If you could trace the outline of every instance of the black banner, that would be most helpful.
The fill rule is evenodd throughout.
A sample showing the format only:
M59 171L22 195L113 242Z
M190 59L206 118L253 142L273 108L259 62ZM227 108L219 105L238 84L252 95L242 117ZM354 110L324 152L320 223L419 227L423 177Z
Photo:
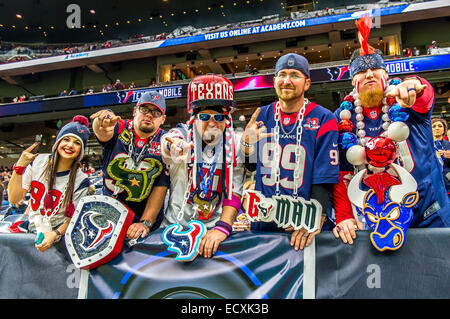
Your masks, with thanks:
M110 262L88 273L75 268L71 263L63 241L57 244L44 253L38 252L34 246L34 234L0 234L0 298L65 299L85 298L104 299L145 299L149 298L200 299L212 298L217 299L296 299L305 298L305 292L313 288L312 296L318 299L342 298L347 299L429 299L450 299L450 228L408 230L406 242L400 250L393 252L379 252L370 243L368 231L360 231L353 245L345 245L328 231L317 236L312 250L296 251L289 245L290 235L286 233L270 233L236 232L220 246L217 254L209 260L199 256L192 262L179 262L174 260L175 255L161 242L161 229L147 237L144 242L131 247L125 246L120 255Z

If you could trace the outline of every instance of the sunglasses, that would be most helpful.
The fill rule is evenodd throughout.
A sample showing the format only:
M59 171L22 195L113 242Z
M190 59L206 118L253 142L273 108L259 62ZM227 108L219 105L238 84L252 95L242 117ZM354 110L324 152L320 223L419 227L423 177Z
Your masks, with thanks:
M295 73L289 74L289 75L283 72L279 72L279 74L275 77L277 77L282 80L286 80L288 78L292 79L290 80L295 80L306 79L306 77L299 75L301 74Z
M141 113L145 115L146 114L150 113L153 117L158 118L162 116L163 115L161 111L156 109L151 109L148 107L144 105L140 106L138 108Z
M221 122L225 120L225 115L223 114L215 114L203 113L199 113L197 116L198 119L203 122L207 122L213 117L215 122Z

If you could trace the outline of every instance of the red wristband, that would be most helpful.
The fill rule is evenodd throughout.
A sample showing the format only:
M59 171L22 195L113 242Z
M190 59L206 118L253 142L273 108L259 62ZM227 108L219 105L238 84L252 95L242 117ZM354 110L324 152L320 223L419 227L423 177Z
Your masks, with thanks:
M13 166L13 170L17 173L15 174L22 175L23 175L24 171L25 171L26 167L18 166L17 167L16 162Z

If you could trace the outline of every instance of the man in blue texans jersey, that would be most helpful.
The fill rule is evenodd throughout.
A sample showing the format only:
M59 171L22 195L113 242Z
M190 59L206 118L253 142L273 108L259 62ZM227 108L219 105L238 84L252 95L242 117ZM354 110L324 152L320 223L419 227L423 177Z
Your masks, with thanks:
M159 128L164 123L166 109L164 96L154 90L143 94L134 108L132 120L124 120L117 116L110 110L102 110L92 115L94 132L99 142L102 146L102 166L104 182L102 191L104 195L113 196L134 212L134 219L127 232L127 237L131 239L143 237L160 226L164 216L163 207L165 198L169 183L168 170L162 161L160 140L165 131ZM134 174L147 174L146 178L141 179L137 178L127 181L130 172Z
M337 142L338 138L337 123L331 111L305 98L305 93L309 88L311 83L308 62L303 56L291 53L281 57L277 62L275 69L274 86L278 97L277 101L256 110L246 128L241 141L242 147L246 155L246 167L255 172L257 197L257 207L265 214L276 216L275 221L252 221L251 230L271 231L284 230L291 232L291 244L297 250L309 245L314 237L320 232L325 221L327 208L333 185L338 182L339 164ZM296 211L301 216L301 211L308 213L308 209L321 210L320 224L314 231L295 220ZM250 196L250 210L254 209L251 193Z

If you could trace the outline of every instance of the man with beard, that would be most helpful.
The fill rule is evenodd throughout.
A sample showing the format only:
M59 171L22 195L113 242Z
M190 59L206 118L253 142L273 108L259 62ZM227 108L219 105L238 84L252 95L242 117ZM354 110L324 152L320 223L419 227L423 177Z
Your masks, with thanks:
M127 232L127 238L136 239L140 236L145 237L149 232L158 228L164 216L163 205L169 183L168 171L162 162L160 140L165 131L159 128L166 119L165 112L166 108L164 96L154 90L143 94L134 108L132 120L124 120L117 116L110 110L102 110L90 116L93 121L93 129L98 141L102 146L103 195L114 197L132 210L135 215L134 219ZM116 185L121 181L121 177L128 172L140 174L151 167L159 168L148 180L146 184L136 179L130 181L131 185L129 188ZM131 192L130 188L138 189L138 192Z
M188 111L191 115L187 124L179 124L162 137L163 160L169 166L170 178L170 197L162 228L177 223L186 228L189 221L194 219L202 222L208 230L199 245L199 254L208 259L215 254L219 246L232 232L232 227L240 207L243 189L244 169L242 161L238 163L236 156L238 151L235 134L233 130L231 113L235 106L233 86L230 81L222 76L210 74L196 77L188 84Z
M404 141L398 142L397 154L403 167L414 177L418 185L419 200L413 209L414 215L409 227L450 227L450 210L440 167L434 152L431 124L431 118L434 102L434 89L425 79L413 75L405 77L402 81L397 78L388 81L388 75L381 51L376 50L367 43L370 30L371 20L368 16L357 22L361 48L354 51L350 60L350 71L354 88L353 92L345 98L343 103L334 113L341 124L343 110L349 110L348 106L350 102L352 112L348 113L352 128L351 132L356 133L359 144L363 146L371 137L384 136L390 124L389 110L396 102L402 107L399 111L407 113L409 117L403 121L409 128L409 137ZM333 196L333 205L335 210L336 226L333 230L334 235L345 243L353 244L357 229L364 230L364 224L354 216L353 209L347 194L347 187L355 172L355 168L347 161L345 149L340 151L340 172L339 183L334 187ZM369 164L368 169L374 171Z
M303 56L290 53L279 58L275 68L274 87L279 100L257 109L247 125L242 138L241 146L247 156L246 167L252 171L256 171L255 177L256 183L255 188L259 203L259 209L269 216L271 211L278 216L284 216L283 221L257 220L252 221L250 229L261 231L283 231L292 232L291 245L297 250L309 245L314 237L320 232L326 220L327 208L333 185L338 182L338 159L337 140L338 136L336 119L329 110L305 98L305 93L309 88L311 83L308 62ZM320 221L320 226L314 231L298 220L294 222L293 212L288 210L293 206L297 207L297 216L301 215L301 208L307 215L311 208L322 214L313 217ZM255 208L251 205L247 212ZM252 196L248 202L252 203Z

